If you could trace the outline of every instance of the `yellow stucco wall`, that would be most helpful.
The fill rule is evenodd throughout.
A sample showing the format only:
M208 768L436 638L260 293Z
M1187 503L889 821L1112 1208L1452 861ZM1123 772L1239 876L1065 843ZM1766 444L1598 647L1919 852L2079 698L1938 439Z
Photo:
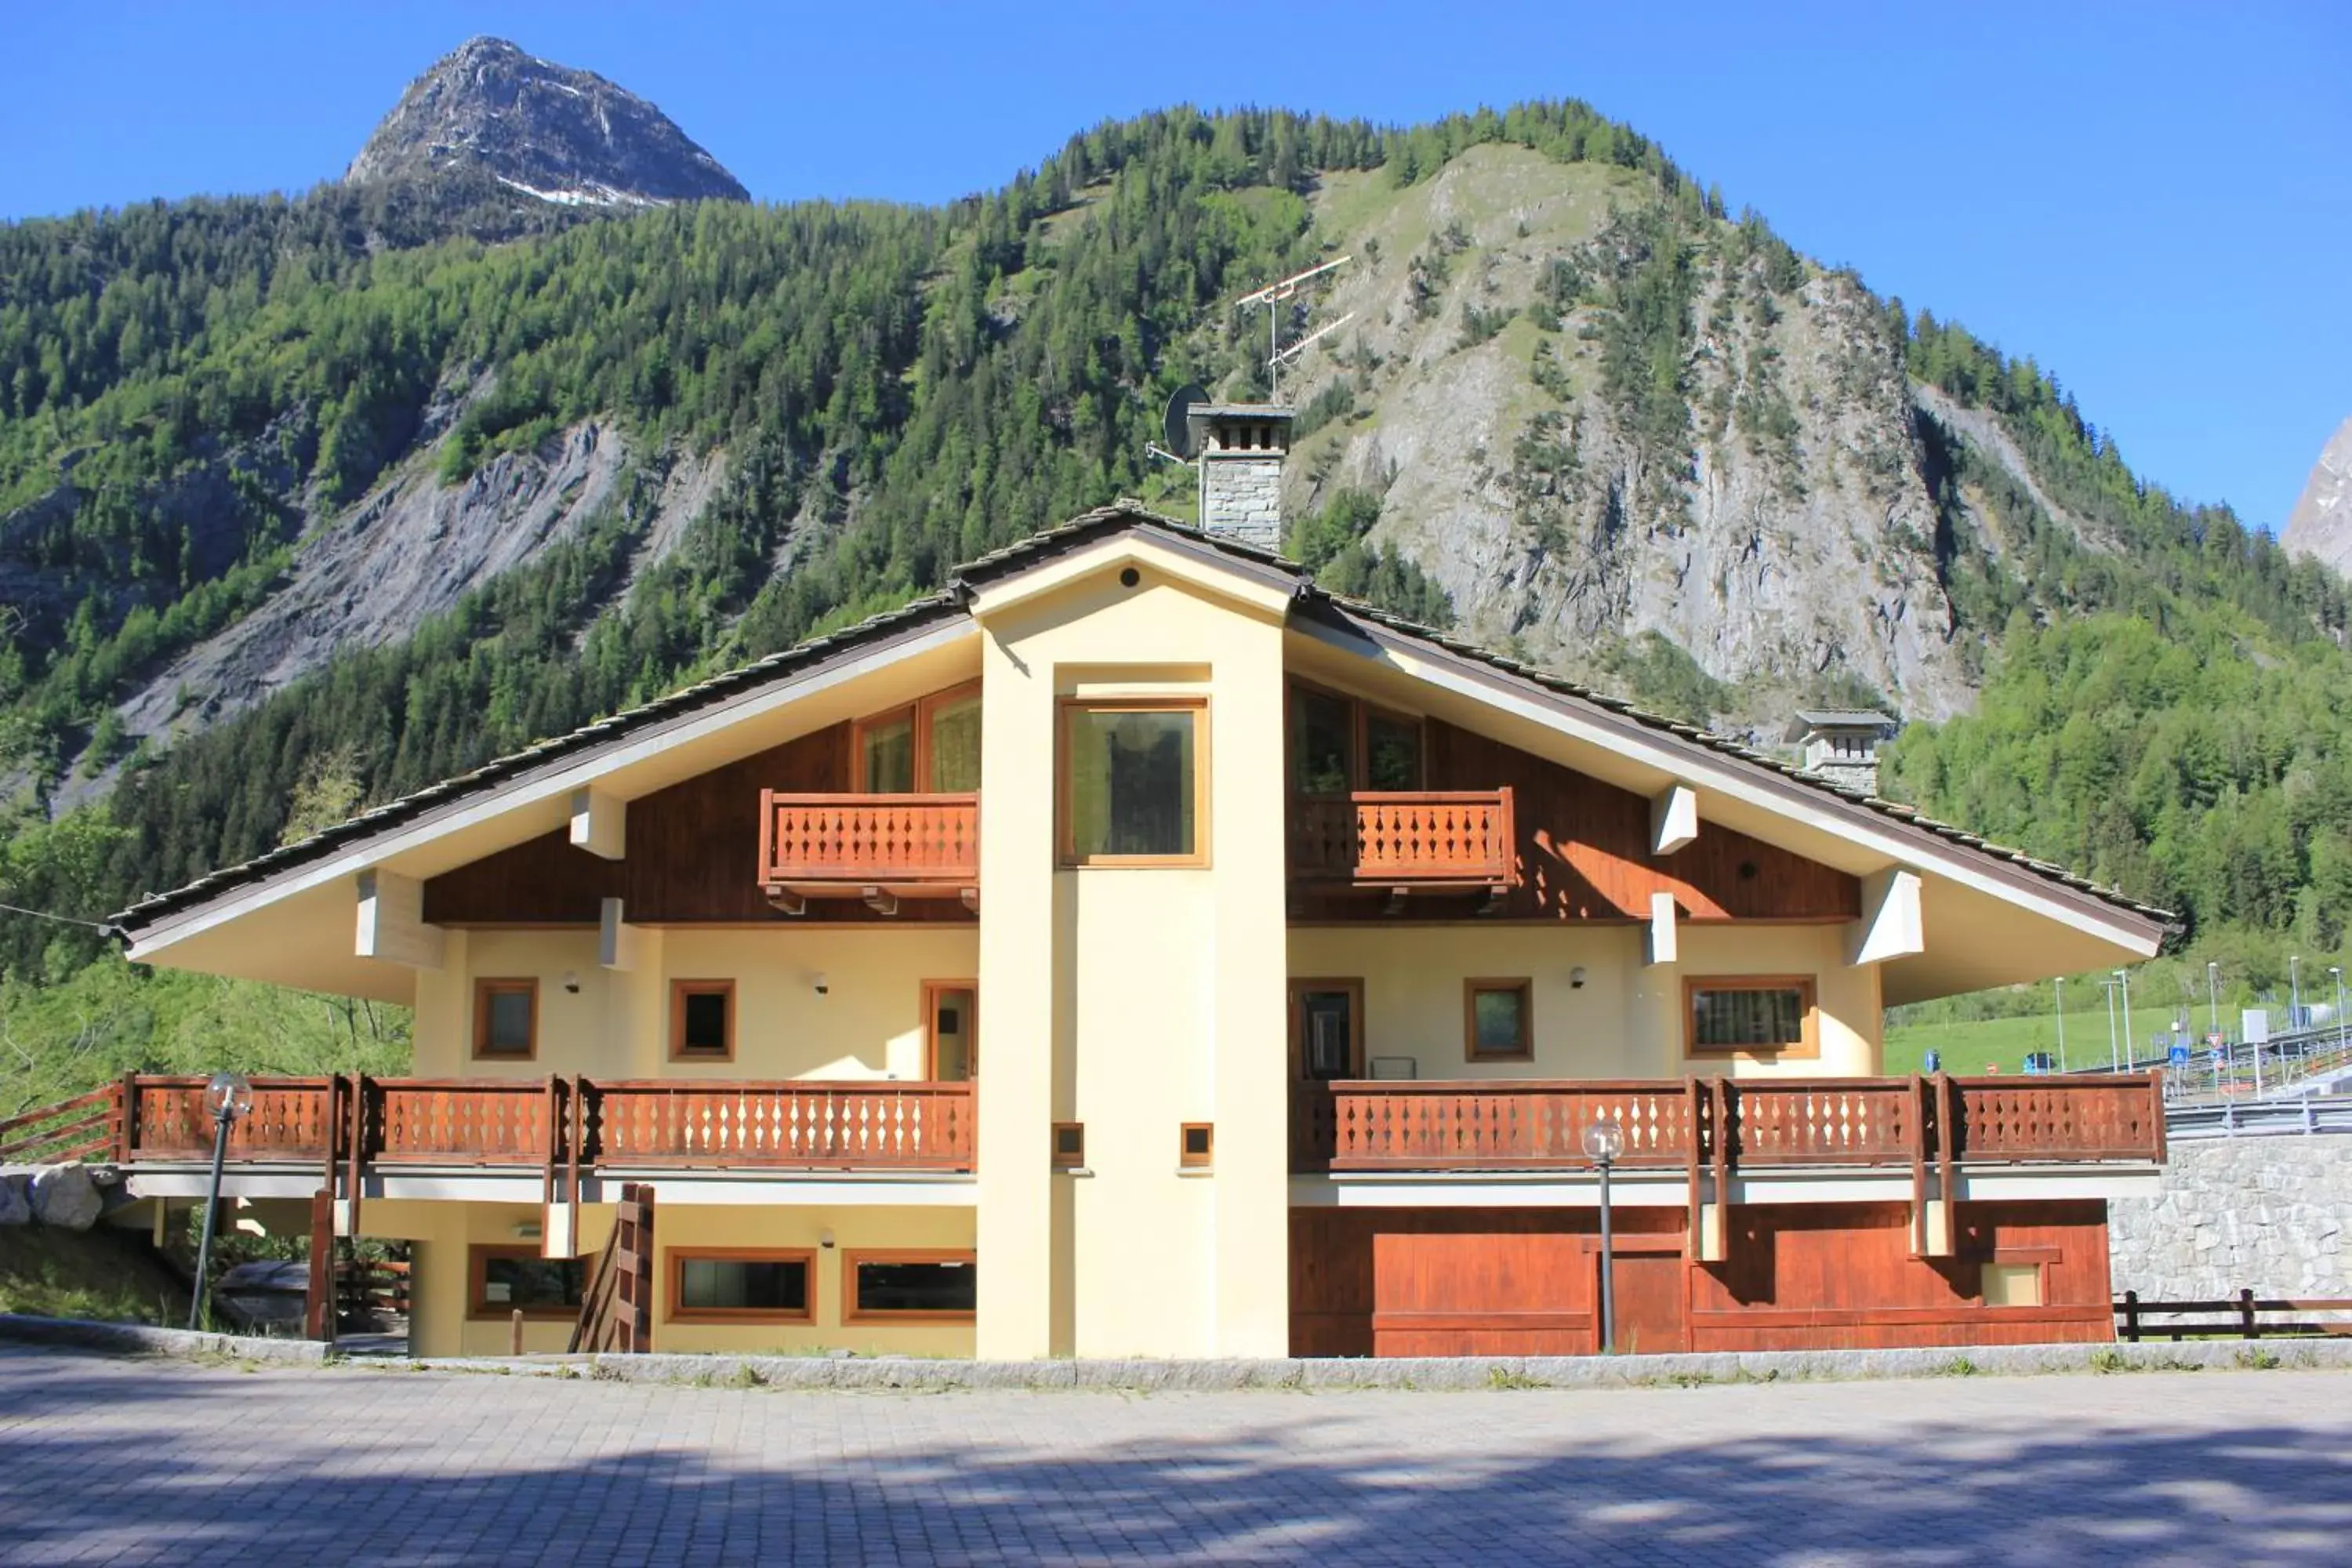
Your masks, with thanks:
M1282 644L1276 611L1207 596L1151 560L1138 561L1139 584L1123 587L1115 558L1048 597L985 616L983 770L991 783L982 809L981 973L989 1052L981 1091L981 1355L1021 1360L1049 1354L1281 1354L1287 1346L1287 1220L1283 999ZM1056 868L1053 777L1057 697L1182 694L1207 698L1208 864L1201 868ZM1047 1140L1054 1121L1085 1122L1089 1176L1051 1173ZM1207 1174L1178 1174L1178 1129L1187 1120L1215 1124L1216 1161Z
M600 969L593 931L451 931L443 969L421 973L415 1024L415 1069L420 1076L541 1077L556 1072L604 1077L920 1079L925 1071L920 998L924 980L971 980L978 973L979 936L971 926L909 926L886 929L812 928L641 931L636 968L626 972ZM668 1060L669 987L672 980L729 978L736 982L736 1055L733 1062ZM535 977L539 983L539 1053L532 1062L472 1059L472 996L477 978ZM982 1050L986 1050L987 1011L983 1003Z
M862 1248L971 1249L975 1220L969 1208L672 1205L656 1206L656 1350L787 1354L837 1348L863 1352L965 1357L972 1353L974 1331L970 1323L844 1324L843 1255ZM426 1356L505 1355L510 1344L510 1321L501 1317L477 1319L469 1316L469 1248L476 1245L530 1247L534 1241L516 1234L541 1222L536 1205L381 1199L362 1206L362 1226L367 1236L412 1243L412 1352ZM714 1324L672 1322L667 1254L672 1247L802 1247L815 1251L814 1321L809 1324ZM572 1332L571 1322L535 1319L523 1324L527 1353L562 1352ZM611 1206L592 1205L581 1216L583 1244L600 1250L611 1236ZM835 1245L821 1245L829 1230Z
M1880 1028L1876 970L1843 961L1852 928L1840 925L1683 927L1677 964L1643 966L1644 931L1631 926L1569 928L1468 923L1438 926L1301 926L1289 932L1287 972L1297 977L1364 980L1366 1055L1412 1057L1421 1079L1667 1078L1729 1071L1743 1077L1868 1074L1879 1070ZM1772 1062L1685 1058L1681 997L1684 977L1804 974L1815 977L1819 1058ZM1472 1063L1465 1050L1464 982L1470 977L1528 978L1532 984L1534 1060ZM1572 983L1578 968L1586 972L1581 988Z

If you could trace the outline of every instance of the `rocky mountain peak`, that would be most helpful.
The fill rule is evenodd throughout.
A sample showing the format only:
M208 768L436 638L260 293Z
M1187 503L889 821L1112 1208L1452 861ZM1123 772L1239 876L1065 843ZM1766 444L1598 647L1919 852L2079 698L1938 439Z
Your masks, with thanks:
M2345 420L2323 449L2282 534L2281 542L2291 552L2313 557L2347 576L2352 576L2352 418Z
M595 74L534 58L507 40L478 36L438 61L411 84L355 158L344 176L351 183L477 171L542 201L569 205L646 205L697 199L750 200L748 192L722 165L652 104Z

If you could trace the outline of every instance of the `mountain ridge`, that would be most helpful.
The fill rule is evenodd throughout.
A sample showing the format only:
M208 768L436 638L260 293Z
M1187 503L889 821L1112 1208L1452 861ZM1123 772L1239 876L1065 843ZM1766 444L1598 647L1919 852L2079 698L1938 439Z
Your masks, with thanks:
M510 189L554 205L598 207L646 205L700 199L750 201L748 190L656 106L600 76L539 58L504 39L478 35L415 78L352 160L343 177L346 184L432 176L457 169L477 169Z

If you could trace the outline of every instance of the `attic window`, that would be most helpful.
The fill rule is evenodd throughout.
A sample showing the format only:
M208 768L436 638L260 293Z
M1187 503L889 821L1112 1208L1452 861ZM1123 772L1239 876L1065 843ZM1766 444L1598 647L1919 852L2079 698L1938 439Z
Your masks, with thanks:
M535 1055L537 980L533 978L482 978L476 983L474 1055L478 1059L530 1060Z

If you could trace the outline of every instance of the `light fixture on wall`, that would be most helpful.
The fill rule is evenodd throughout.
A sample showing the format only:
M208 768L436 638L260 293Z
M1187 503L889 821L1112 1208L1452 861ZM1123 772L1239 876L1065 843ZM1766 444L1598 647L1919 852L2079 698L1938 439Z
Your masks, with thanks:
M820 1247L824 1249L833 1249L835 1245L835 1233L830 1227L820 1229L818 1240Z
M1571 968L1569 977L1571 989L1582 989L1587 982L1587 969L1581 965Z
M520 1221L511 1226L511 1233L516 1239L526 1241L538 1241L543 1237L543 1226L541 1221Z
M578 972L567 970L562 975L562 982L564 991L569 994L576 994L582 990Z
M811 976L810 981L814 993L819 996L828 995L830 988L829 977L824 972L817 972Z

